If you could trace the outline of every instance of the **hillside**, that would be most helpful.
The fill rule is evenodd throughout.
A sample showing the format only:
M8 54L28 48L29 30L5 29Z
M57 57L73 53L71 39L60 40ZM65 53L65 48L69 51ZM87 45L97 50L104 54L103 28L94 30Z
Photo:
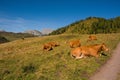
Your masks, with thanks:
M105 33L116 33L120 32L120 17L119 17L108 19L96 17L89 17L84 20L77 21L67 26L60 28L56 30L49 34L51 35L60 34L67 33L71 33L86 34L90 34Z
M105 62L105 61L109 59L111 55L113 50L116 46L120 40L120 33L115 33L117 34L96 34L98 40L89 42L85 41L87 40L89 35L84 34L84 35L76 34L72 34L72 35L68 34L49 36L37 37L31 38L27 38L24 40L21 39L13 41L8 43L0 44L0 80L88 80L89 77L95 73L97 69L102 66ZM91 57L84 58L79 60L75 60L74 58L71 58L70 54L71 48L65 43L67 40L71 40L73 39L80 39L82 45L97 44L103 43L104 42L110 50L109 52L105 52L106 56L105 55L101 55L99 58ZM60 43L60 46L54 48L53 50L49 51L44 51L42 50L43 44L48 42L51 41L56 41Z
M0 37L3 37L1 38L0 38L0 42L2 42L4 37L4 41L6 39L6 41L11 41L23 38L32 37L36 37L34 35L25 33L16 33L10 32L0 31Z
M0 43L2 43L9 42L5 37L0 36Z

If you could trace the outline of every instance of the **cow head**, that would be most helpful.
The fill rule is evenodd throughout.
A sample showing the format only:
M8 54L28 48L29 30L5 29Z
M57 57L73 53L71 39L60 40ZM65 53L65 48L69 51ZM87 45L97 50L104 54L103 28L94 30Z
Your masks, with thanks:
M103 44L102 42L102 50L104 51L108 51L109 50L104 42Z

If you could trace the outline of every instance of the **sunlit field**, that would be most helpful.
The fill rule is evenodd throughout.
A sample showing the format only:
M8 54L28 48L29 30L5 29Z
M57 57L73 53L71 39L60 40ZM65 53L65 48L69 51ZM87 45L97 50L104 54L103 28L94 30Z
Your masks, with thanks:
M94 74L100 67L101 66L110 58L113 51L120 40L120 33L115 33L117 34L96 34L98 40L94 41L87 42L88 36L90 35L70 34L66 34L50 36L38 37L30 38L26 38L23 40L21 39L6 43L2 44L0 44L0 80L88 80L88 78ZM68 44L64 43L69 40L73 40L74 39L80 39L81 41L81 45L85 45L98 44L105 43L109 49L109 52L105 52L106 56L104 55L103 55L98 58L93 57L89 57L81 59L76 60L70 56L70 53L71 49ZM43 51L43 49L42 48L44 43L51 42L49 41L54 41L59 42L60 46L53 48L53 50L49 51Z

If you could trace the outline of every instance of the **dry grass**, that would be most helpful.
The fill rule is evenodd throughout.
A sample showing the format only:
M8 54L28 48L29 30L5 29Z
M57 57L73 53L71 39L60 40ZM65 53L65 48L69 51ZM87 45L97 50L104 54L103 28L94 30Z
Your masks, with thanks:
M95 41L87 42L88 36L90 35L81 35L75 34L73 35L67 34L52 36L39 37L31 38L25 38L25 40L19 40L13 41L8 43L0 44L0 80L88 80L89 76L90 76L101 66L105 63L105 62L110 56L111 55L112 51L116 46L120 40L120 33L116 33L118 34L98 34L96 35L98 39L99 40ZM100 43L106 43L109 48L110 48L110 52L105 53L107 54L107 56L102 56L97 59L93 57L86 58L84 59L76 60L70 57L70 52L71 48L64 42L71 39L80 39L82 44L82 45L86 45ZM56 41L60 43L60 46L56 47L52 50L48 52L49 51L43 51L42 48L43 44L50 41ZM109 54L108 55L107 53L111 53Z

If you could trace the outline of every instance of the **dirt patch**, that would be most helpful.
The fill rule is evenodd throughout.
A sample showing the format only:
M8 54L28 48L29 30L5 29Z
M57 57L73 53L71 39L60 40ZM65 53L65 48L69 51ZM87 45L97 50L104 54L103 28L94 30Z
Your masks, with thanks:
M116 80L117 78L117 76L120 71L120 42L117 47L114 51L111 58L108 60L106 64L102 66L96 74L91 77L90 76L90 80Z

